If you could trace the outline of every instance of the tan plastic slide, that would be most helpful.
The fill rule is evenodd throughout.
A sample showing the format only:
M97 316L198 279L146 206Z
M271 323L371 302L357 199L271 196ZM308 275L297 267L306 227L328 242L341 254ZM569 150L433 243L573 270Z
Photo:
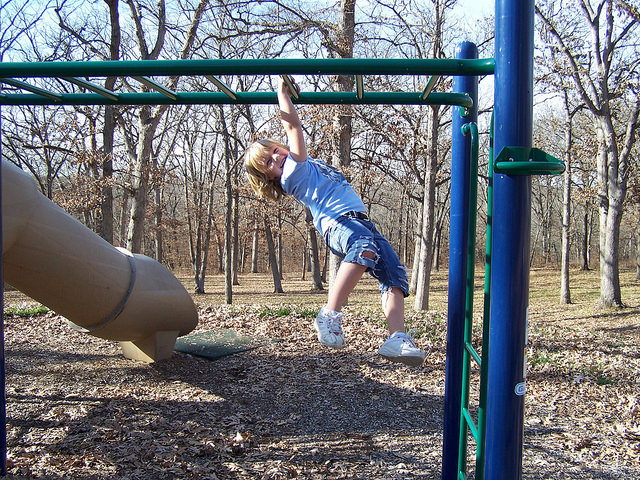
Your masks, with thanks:
M197 311L192 299L184 287L169 270L153 259L112 246L41 194L33 178L8 161L2 161L2 228L3 238L2 265L6 282L69 320L74 328L101 338L120 341L125 356L148 362L168 358L172 354L176 338L193 330L197 324Z

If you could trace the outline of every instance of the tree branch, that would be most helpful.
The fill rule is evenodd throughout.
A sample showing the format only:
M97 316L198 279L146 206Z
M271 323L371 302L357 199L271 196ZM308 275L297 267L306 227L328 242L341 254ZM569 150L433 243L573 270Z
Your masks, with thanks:
M601 107L597 106L590 97L583 84L581 75L580 74L580 69L575 58L572 54L561 36L555 27L547 17L543 13L538 6L535 6L535 12L542 21L549 32L556 40L560 49L565 55L568 61L573 74L573 78L580 94L584 102L593 113L597 115L601 115ZM588 79L590 83L592 81Z

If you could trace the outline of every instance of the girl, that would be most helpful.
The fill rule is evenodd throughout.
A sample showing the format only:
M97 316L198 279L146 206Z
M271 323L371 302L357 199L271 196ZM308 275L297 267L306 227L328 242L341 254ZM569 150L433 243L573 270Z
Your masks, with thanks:
M320 310L314 323L319 341L330 348L344 348L344 338L341 325L343 317L341 310L349 295L365 271L378 279L382 295L382 304L390 335L379 350L379 354L389 360L413 366L422 365L426 353L417 348L411 336L404 332L404 300L408 293L408 284L406 271L389 242L377 230L369 218L364 204L341 172L321 161L308 157L300 120L291 99L289 88L281 77L277 92L282 123L289 142L288 146L272 140L260 140L249 146L244 155L245 166L252 189L260 196L276 201L286 194L292 195L311 211L315 227L319 230L329 248L336 254L344 257L328 296L327 304Z

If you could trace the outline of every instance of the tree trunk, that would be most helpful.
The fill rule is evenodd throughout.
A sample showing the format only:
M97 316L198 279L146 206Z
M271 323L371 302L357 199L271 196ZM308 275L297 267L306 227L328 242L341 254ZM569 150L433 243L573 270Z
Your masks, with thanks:
M155 258L158 262L162 263L164 259L164 253L163 222L162 193L162 185L157 185L155 189L155 207L154 216L155 238Z
M113 174L113 147L115 124L113 106L106 106L105 109L103 139L103 150L102 171L103 183L101 189L101 237L112 245L114 242L114 220L113 203L114 199L112 182Z
M133 253L142 253L142 247L147 206L152 143L160 117L157 116L152 119L149 107L142 107L140 114L140 134L136 157L136 163L134 167L132 186L133 193L132 197L127 240L127 249Z
M335 41L330 46L331 50L330 54L343 58L353 58L353 53L355 26L355 6L356 0L341 0L339 20ZM333 148L333 165L347 167L351 164L352 106L338 106L338 112L335 120L337 131L337 146ZM354 78L350 75L337 75L338 91L353 91ZM329 262L329 289L331 289L337 271L341 262L338 256L331 254Z
M638 221L636 235L636 280L640 280L640 214L638 217Z
M259 236L259 231L257 217L254 222L254 225L252 241L251 262L251 273L258 273L258 258Z
M281 280L285 279L284 278L283 271L283 247L282 224L282 214L281 210L278 210L277 219L278 226L277 241L277 252L278 268L280 275Z
M195 293L204 293L204 277L201 273L200 269L202 264L200 256L201 252L200 243L200 229L197 224L197 219L193 219L191 212L188 208L187 211L187 225L190 260L194 277L194 289ZM189 185L188 176L185 169L185 181L184 185L185 203L189 203Z
M564 103L566 116L565 133L565 166L563 190L562 219L562 247L560 304L570 304L571 300L569 278L570 249L570 225L571 203L571 161L572 159L571 154L573 145L572 136L572 114L569 107L569 98L566 89L564 92Z
M112 244L114 243L114 235L113 188L112 184L113 170L113 149L115 125L115 106L106 105L105 108L103 134L103 152L102 169L103 183L101 189L101 235L103 239ZM110 24L110 60L119 60L119 56L121 37L119 18L119 0L106 0L109 8ZM116 82L116 77L107 77L105 80L105 88L112 91Z
M312 278L312 290L317 291L321 291L324 289L322 284L320 264L319 259L318 244L315 227L313 225L311 213L308 208L305 211L307 228L309 240L309 245L310 263Z
M310 260L309 262L310 256L309 235L307 234L305 241L301 262L302 266L301 280L304 281L306 280L306 276L307 270L311 271L310 264Z
M583 235L582 239L581 264L581 270L586 271L590 270L589 265L589 238L590 236L589 219L588 202L585 202L585 212L583 218Z
M571 176L570 161L566 161L566 170L564 175L563 196L562 229L562 252L561 275L560 304L570 304L571 300L569 278L570 248L569 236L570 234L570 208L571 186Z
M327 283L327 273L328 265L329 263L328 258L330 255L328 247L325 247L324 252L323 264L322 269L322 273L321 278L322 282Z
M239 195L239 190L235 188L233 195L233 285L240 285L238 276L239 266Z
M128 221L128 214L130 210L130 204L129 206L130 196L130 192L127 188L123 188L122 197L120 208L120 215L119 238L119 245L126 248L126 244Z
M436 178L438 170L438 140L440 109L440 105L434 105L427 109L427 125L428 145L425 176L424 181L424 192L422 214L422 226L420 238L420 252L417 269L416 290L414 305L415 310L427 310L429 306L429 291L431 270L433 261L432 257L435 219L434 217L436 190ZM433 11L434 15L432 26L433 32L432 37L431 58L441 58L443 54L443 39L444 11L447 7L438 0L434 0Z
M441 201L437 203L437 211L434 235L433 269L440 271L441 250L442 240L443 226L448 209L446 207L447 201Z
M211 240L212 224L213 226L215 212L214 211L214 195L215 185L212 177L210 180L208 191L208 203L206 217L206 222L204 222L204 239L202 247L201 261L201 265L199 270L201 275L201 283L202 293L205 293L205 283Z
M615 133L607 120L600 118L598 122L598 135L599 145L598 165L600 224L600 266L601 288L599 303L603 308L622 307L621 293L619 275L619 258L618 254L620 227L623 211L623 203L626 193L626 177L619 177L617 151L607 147L616 143Z
M433 252L433 263L432 268L438 272L440 269L440 255L442 235L442 226L439 220L435 228L434 237L435 235L434 242L435 242Z
M221 104L219 107L220 121L224 143L225 193L224 197L225 207L224 246L225 298L225 304L232 304L233 267L232 266L232 236L233 210L232 173L233 163L231 158L230 135L226 124L224 108Z
M423 203L423 221L420 246L420 252L418 270L418 276L416 284L416 295L414 303L414 309L418 311L423 310L428 310L429 306L429 290L433 251L432 246L433 241L434 225L435 192L436 188L436 176L438 167L437 156L438 119L439 106L431 106L429 112L428 121L430 140L427 167L425 174L424 196Z
M418 224L415 231L414 238L414 249L413 262L410 283L410 294L415 295L417 288L418 275L420 263L420 255L422 239L423 219L423 208L419 213L419 219Z
M271 267L274 285L274 293L284 293L281 282L280 274L278 270L278 266L277 259L273 237L272 232L268 218L267 218L266 213L264 217L265 234L267 242L268 251L270 267Z
M408 256L410 224L409 220L410 212L411 202L409 198L407 198L407 202L402 213L403 223L402 232L403 230L402 245L402 261L404 265L407 265L409 260Z

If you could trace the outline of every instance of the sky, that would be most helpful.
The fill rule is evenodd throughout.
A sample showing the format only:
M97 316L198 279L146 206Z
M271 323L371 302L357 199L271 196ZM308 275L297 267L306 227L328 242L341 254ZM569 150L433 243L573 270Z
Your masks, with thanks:
M466 17L472 17L474 21L483 17L494 13L495 8L495 4L494 0L459 0L454 10L462 14Z

